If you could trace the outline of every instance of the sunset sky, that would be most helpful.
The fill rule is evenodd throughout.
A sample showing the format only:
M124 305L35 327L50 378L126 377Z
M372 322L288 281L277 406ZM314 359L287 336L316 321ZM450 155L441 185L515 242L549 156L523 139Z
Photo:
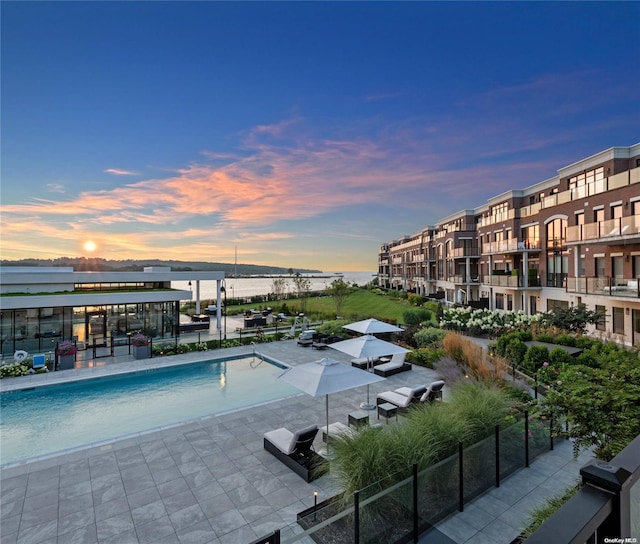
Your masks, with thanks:
M1 255L3 259L97 256L108 259L147 258L233 262L237 246L238 262L330 271L376 270L379 244L416 232L452 213L483 204L489 197L554 177L557 169L610 147L640 142L640 2L370 2L1 2L1 205Z

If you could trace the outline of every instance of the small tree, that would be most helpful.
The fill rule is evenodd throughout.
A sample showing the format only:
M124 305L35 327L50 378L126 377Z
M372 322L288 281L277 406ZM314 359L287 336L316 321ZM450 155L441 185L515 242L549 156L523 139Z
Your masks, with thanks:
M297 273L292 280L294 284L296 295L300 300L301 310L304 314L306 311L306 303L311 287L311 281Z
M593 310L588 310L584 304L579 304L576 306L567 307L569 308L556 307L542 315L540 320L543 325L556 327L563 330L579 333L584 333L588 324L595 325L605 317L602 312Z
M330 286L326 289L327 294L333 298L336 306L336 315L340 316L342 307L345 301L353 292L353 288L343 281L344 280L340 278L333 281Z
M275 300L278 301L282 300L284 294L288 286L287 280L283 277L273 279L271 288L274 295Z

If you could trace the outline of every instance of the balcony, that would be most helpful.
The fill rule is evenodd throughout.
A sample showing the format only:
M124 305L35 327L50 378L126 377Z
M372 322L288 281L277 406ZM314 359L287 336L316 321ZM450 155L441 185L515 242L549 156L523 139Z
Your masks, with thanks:
M501 222L508 221L514 219L518 217L515 209L511 209L506 212L484 217L478 222L478 226L481 227L489 226Z
M540 250L540 240L528 239L522 240L515 238L510 238L510 239L486 243L482 245L482 254L497 254L510 253L531 250L536 251Z
M463 247L455 248L450 252L450 257L454 258L467 258L465 257L477 258L480 256L479 249L476 245L472 247Z
M609 240L620 238L624 240L640 236L640 215L635 215L625 217L580 225L568 227L566 233L566 242L570 243Z
M622 172L601 180L597 180L582 186L576 187L566 191L547 196L542 202L523 207L519 209L519 217L524 218L538 213L541 209L553 207L567 202L582 199L594 195L635 184L640 182L640 168L634 169Z
M566 283L566 290L571 293L590 294L626 298L632 298L636 299L640 298L640 278L623 278L601 277L568 277Z

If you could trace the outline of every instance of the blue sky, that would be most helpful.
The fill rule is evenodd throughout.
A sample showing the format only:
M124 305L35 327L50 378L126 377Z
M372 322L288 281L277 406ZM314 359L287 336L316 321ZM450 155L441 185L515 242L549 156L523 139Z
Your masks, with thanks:
M376 270L379 244L416 232L453 212L482 205L490 197L553 177L559 168L610 147L637 143L640 123L640 3L636 2L290 2L1 2L2 259L97 256L109 259L156 258L233 262L237 246L238 262L328 270Z

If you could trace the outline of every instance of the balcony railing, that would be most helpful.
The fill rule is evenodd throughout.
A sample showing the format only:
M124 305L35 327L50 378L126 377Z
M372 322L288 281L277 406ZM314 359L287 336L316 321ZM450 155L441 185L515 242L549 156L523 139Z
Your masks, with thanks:
M573 242L597 240L607 238L635 236L640 235L640 215L633 215L620 218L573 226L567 228L566 237L566 242Z
M478 226L483 227L495 224L496 223L510 220L514 219L518 217L516 209L510 209L508 211L481 218L479 222L478 221Z
M551 195L543 199L542 202L523 207L519 209L519 217L525 217L537 214L542 208L548 208L571 201L580 199L637 183L640 183L640 168L636 168L631 170L622 172L601 180L594 181L594 182L565 191Z
M510 238L510 239L486 243L482 244L482 254L488 254L505 253L529 250L540 250L540 240L530 239L521 240L516 238Z
M479 249L476 245L471 247L461 247L452 249L450 256L453 258L478 257L479 257Z
M601 277L568 277L566 283L566 292L586 294L593 294L629 298L640 298L640 278L623 278Z

